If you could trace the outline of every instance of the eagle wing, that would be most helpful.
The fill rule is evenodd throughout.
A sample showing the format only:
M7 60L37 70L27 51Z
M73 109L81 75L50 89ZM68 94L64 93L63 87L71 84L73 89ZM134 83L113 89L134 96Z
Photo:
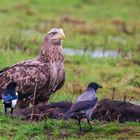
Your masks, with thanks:
M48 80L49 82L50 73L50 69L49 65L46 64L48 63L42 63L38 61L34 60L30 60L22 62L11 66L11 67L4 68L4 69L0 71L0 93L1 95L3 91L6 87L9 82L14 81L18 83L18 92L19 94L32 93L34 92L34 89L37 82L38 86L38 90L39 89L45 85Z

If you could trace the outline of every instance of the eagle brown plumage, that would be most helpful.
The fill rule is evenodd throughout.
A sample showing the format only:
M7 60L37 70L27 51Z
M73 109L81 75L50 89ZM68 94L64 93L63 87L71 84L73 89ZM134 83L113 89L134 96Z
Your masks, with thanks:
M36 91L35 104L37 104L48 101L50 95L63 86L65 80L64 61L62 49L62 42L65 35L62 29L54 28L53 28L44 36L43 43L39 56L37 58L18 63L9 67L7 67L0 71L0 96L6 87L9 82L17 82L18 86L17 90L19 94L19 96L25 95L26 98L24 98L18 101L18 107L21 108L28 107L30 103L34 102L33 101L33 97L35 88L36 86Z

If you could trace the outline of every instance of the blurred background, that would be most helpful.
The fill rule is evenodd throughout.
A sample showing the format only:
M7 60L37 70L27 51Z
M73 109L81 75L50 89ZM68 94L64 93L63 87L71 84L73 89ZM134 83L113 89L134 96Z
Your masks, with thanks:
M85 88L90 81L95 81L103 85L104 89L99 91L99 98L111 98L112 96L113 89L115 89L115 98L122 100L124 96L127 96L127 100L131 100L134 102L139 102L140 96L140 23L140 0L66 0L22 0L1 0L0 3L0 69L20 61L33 58L37 56L41 46L43 35L47 33L51 28L58 27L63 29L66 35L66 38L63 45L65 57L66 81L64 86L58 93L53 95L51 99L52 101L70 99L74 100Z

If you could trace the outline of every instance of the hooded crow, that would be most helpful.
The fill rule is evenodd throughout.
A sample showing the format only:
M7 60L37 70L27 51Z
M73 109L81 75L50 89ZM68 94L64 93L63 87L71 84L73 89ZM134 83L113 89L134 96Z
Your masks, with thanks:
M15 108L18 98L18 92L17 94L16 89L17 83L15 82L10 82L7 86L2 95L2 102L4 105L4 112L7 113L7 108L11 108L11 116L13 113L13 109Z
M81 95L77 98L76 102L72 105L70 109L64 116L65 119L72 118L77 120L80 128L80 130L82 130L81 125L81 119L86 118L88 123L90 127L91 128L92 128L90 122L93 108L94 108L98 100L97 97L96 93L98 88L102 88L103 87L98 84L94 82L93 82L91 83L90 83L87 87L86 91Z

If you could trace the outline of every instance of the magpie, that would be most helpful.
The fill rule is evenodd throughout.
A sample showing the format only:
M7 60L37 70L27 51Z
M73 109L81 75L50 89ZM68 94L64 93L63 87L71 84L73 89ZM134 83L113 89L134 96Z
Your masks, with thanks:
M67 119L72 118L77 120L78 122L78 126L79 124L80 131L84 129L81 128L81 119L86 118L88 123L91 129L92 127L90 123L91 118L92 114L92 111L96 104L98 100L96 93L98 88L102 88L103 87L95 82L90 82L92 83L89 83L85 92L77 98L76 102L72 105L69 111L65 113L64 118L65 119Z
M2 94L2 102L4 106L4 111L6 115L7 111L7 108L11 108L11 117L13 115L13 111L16 105L18 98L18 94L16 90L17 83L15 82L10 82L7 86L6 88Z

